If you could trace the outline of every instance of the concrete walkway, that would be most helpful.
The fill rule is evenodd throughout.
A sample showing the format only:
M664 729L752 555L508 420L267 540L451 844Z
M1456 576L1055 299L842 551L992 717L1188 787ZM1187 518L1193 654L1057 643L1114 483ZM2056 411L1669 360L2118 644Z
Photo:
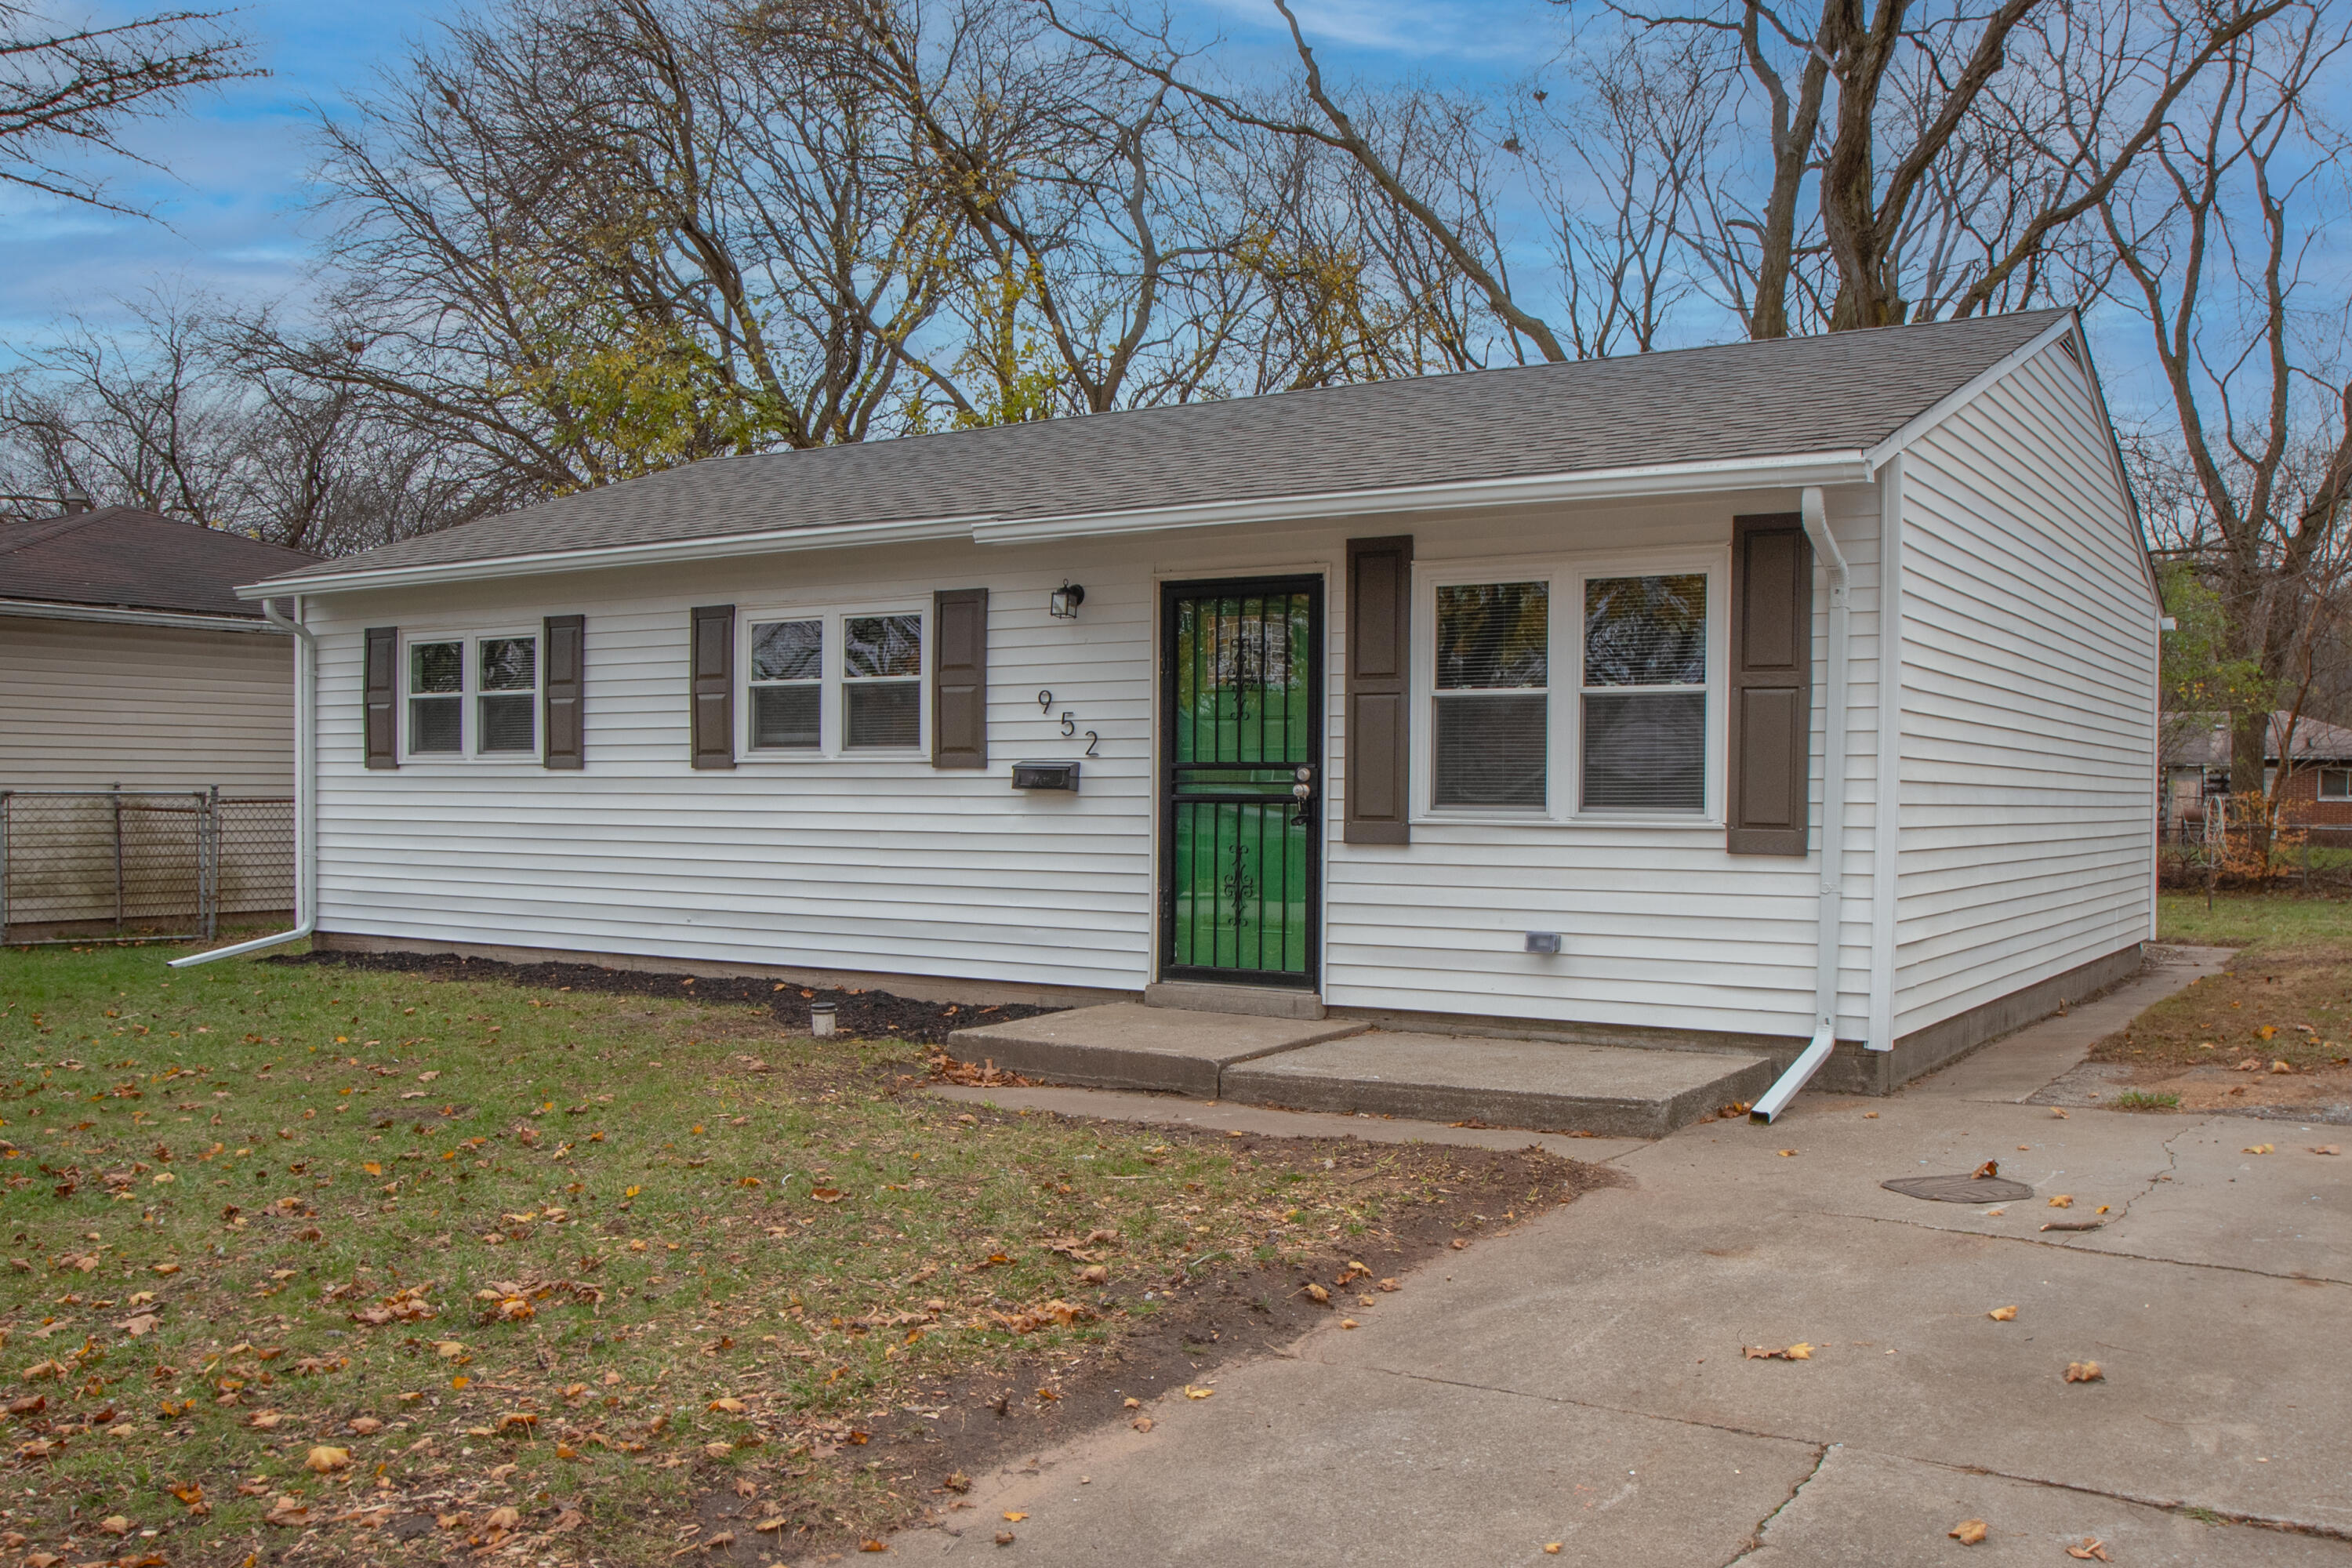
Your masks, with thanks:
M1227 1368L1206 1400L1164 1400L1142 1434L1112 1409L1096 1436L982 1480L948 1529L898 1536L900 1554L1040 1563L1800 1565L2071 1563L2064 1549L2095 1538L2116 1564L2352 1564L2352 1159L2311 1153L2343 1130L2224 1117L2147 1116L2021 1103L2139 1005L2194 974L2155 973L2132 992L2025 1032L1889 1100L1803 1099L1777 1126L1705 1122L1653 1143L1552 1141L1635 1177L1417 1274L1344 1332L1334 1321L1285 1356ZM1967 1171L1990 1158L2037 1194L1997 1210L1921 1202L1880 1188L1892 1176ZM1284 1113L1155 1100L1211 1126ZM1394 1136L1404 1123L1319 1116L1287 1126ZM1741 1347L1814 1346L1807 1361L1745 1359ZM2097 1361L2101 1381L2064 1383L2068 1363ZM1973 1518L1990 1533L1971 1547L1946 1533ZM1003 1103L1066 1091L983 1091ZM1464 1141L1528 1136L1449 1128ZM2095 1231L2042 1230L2097 1218Z

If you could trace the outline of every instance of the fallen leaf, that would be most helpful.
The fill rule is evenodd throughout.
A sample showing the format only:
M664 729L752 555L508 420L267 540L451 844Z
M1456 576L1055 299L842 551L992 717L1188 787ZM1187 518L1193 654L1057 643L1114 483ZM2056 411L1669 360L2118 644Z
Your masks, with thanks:
M1762 1346L1743 1346L1743 1359L1780 1359L1790 1361L1803 1361L1811 1359L1813 1348L1810 1343L1801 1342L1778 1350Z
M1798 1150L1791 1148L1787 1148L1777 1151L1779 1157L1793 1157L1800 1153Z
M306 1468L320 1474L331 1474L349 1468L352 1459L347 1449L322 1445L310 1447L305 1461Z
M1344 1318L1340 1321L1339 1327L1344 1330L1354 1330L1360 1326L1357 1321L1351 1318Z
M355 1418L348 1424L349 1429L361 1436L369 1436L382 1429L383 1423L376 1417L363 1415Z
M2274 1152L2274 1145L2266 1142L2244 1147L2242 1152L2248 1154L2265 1155Z
M2068 1546L2065 1550L2070 1557L2082 1560L2111 1561L2104 1542L2095 1536L2085 1538L2081 1544Z
M118 1514L110 1516L100 1521L98 1528L103 1531L119 1537L129 1534L133 1527L132 1523L127 1517Z
M2065 1120L2070 1119L2069 1114L2065 1110L2053 1108L2052 1113L2053 1119Z
M151 1271L160 1276L169 1276L181 1272L181 1266L176 1263L160 1263L151 1266Z
M2064 1383L2085 1383L2095 1381L2104 1381L2104 1373L2099 1364L2095 1361L2069 1363L2062 1378Z
M1948 1535L1966 1545L1974 1545L1984 1541L1988 1534L1988 1527L1983 1520L1970 1519L1962 1521L1948 1531Z
M2337 1156L2341 1154L2341 1147L2337 1143L2310 1146L2310 1152L2317 1155L2331 1156Z
M832 1204L839 1202L844 1194L839 1189L828 1187L815 1187L811 1190L810 1196L815 1201L825 1204Z
M1998 1307L1990 1310L1987 1316L1997 1321L2011 1321L2018 1316L2018 1307L2012 1304Z
M2052 1196L2048 1201L2048 1206L2063 1209L2073 1207L2074 1199L2071 1194L2061 1194Z
M869 1539L861 1540L859 1550L863 1552L885 1552L889 1550L885 1542L877 1539Z
M121 1322L119 1326L129 1337L137 1338L151 1332L160 1326L160 1318L151 1313L142 1313Z
M1014 1543L1016 1538L1013 1531L999 1531L994 1537L995 1544L1000 1547L1008 1546Z
M1214 1392L1213 1387L1188 1385L1184 1389L1186 1398L1193 1400L1204 1400L1212 1397Z
M1328 1289L1318 1283L1309 1282L1302 1288L1304 1294L1319 1305L1328 1303L1330 1293Z
M735 1415L746 1413L749 1407L742 1400L731 1397L724 1397L711 1402L707 1407L711 1411Z
M730 1457L732 1452L732 1446L725 1442L713 1441L703 1445L703 1450L707 1458L719 1459Z
M754 1527L756 1532L773 1532L782 1531L787 1522L784 1516L778 1515L759 1521Z
M486 1527L493 1531L512 1531L520 1526L521 1519L519 1510L509 1504L493 1509L485 1521Z
M1542 1549L1547 1554L1559 1555L1563 1549L1563 1542L1546 1542Z
M1974 1179L1990 1179L1998 1176L1999 1171L1998 1161L1987 1160L1979 1166L1972 1173Z
M1151 1416L1144 1415L1136 1419L1131 1425L1134 1429L1139 1432L1148 1433L1153 1429L1155 1424Z
M1005 1510L1003 1514L1003 1518L1008 1521L1016 1523L1024 1521L1029 1516L1025 1511Z
M2269 1071L2275 1075L2292 1075L2294 1070L2291 1064L2283 1060L2273 1060L2270 1067Z
M247 1424L252 1428L262 1430L272 1429L285 1419L283 1413L275 1410L266 1409L255 1412L248 1419Z
M1140 1408L1140 1400L1132 1396L1129 1396L1123 1400L1123 1407L1129 1409Z

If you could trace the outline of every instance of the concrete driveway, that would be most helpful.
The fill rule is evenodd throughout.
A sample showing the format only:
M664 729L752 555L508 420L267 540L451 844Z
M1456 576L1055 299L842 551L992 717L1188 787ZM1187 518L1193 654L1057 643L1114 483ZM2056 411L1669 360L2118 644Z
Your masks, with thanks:
M1608 1146L1633 1185L1594 1194L1409 1279L1403 1290L1312 1334L1286 1356L1226 1368L1208 1400L1163 1400L1149 1434L1122 1425L982 1481L942 1531L900 1535L898 1552L1035 1563L1800 1565L2069 1563L2092 1542L2115 1564L2352 1564L2352 1157L2312 1153L2345 1130L2269 1121L2066 1110L2021 1101L2076 1064L2089 1043L2187 976L2174 973L2021 1035L1890 1100L1804 1100L1775 1127L1704 1123L1655 1143ZM1999 1213L1890 1194L1883 1179L1970 1170L1987 1158L2036 1191ZM1742 1347L1813 1346L1807 1360L1748 1359ZM2067 1364L2091 1360L2104 1378L2067 1384ZM1947 1533L1970 1519L1988 1531L1971 1546ZM2097 1231L2043 1231L2045 1222L2095 1219Z

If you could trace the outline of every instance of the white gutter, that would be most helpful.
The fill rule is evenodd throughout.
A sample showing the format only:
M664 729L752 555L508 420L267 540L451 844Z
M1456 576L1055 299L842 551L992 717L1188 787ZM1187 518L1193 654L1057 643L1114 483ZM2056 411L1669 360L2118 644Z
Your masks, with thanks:
M860 545L969 539L979 518L968 516L769 530L651 543L586 547L467 562L385 567L266 580L236 588L239 598L262 600L298 590L305 594L484 579L629 565L649 565L771 552Z
M282 629L265 619L243 616L138 609L44 601L0 600L0 615L5 616L232 632L274 636L283 635Z
M296 924L292 930L168 961L168 967L181 969L241 955L307 938L313 933L317 920L316 679L318 655L315 635L301 624L303 604L299 595L293 598L294 616L289 621L271 600L262 601L265 616L280 630L297 638L295 755L296 871Z
M417 585L628 565L647 565L782 552L955 540L988 544L1018 544L1171 530L1569 501L1586 501L1866 482L1874 468L1859 449L1743 459L1714 460L1371 490L1341 491L1017 519L983 515L773 530L657 543L581 548L478 561L365 569L269 579L236 589L242 598Z
M1323 519L1566 501L1595 500L1862 482L1872 476L1865 454L1853 450L1643 466L1497 479L1474 480L1370 491L1339 491L1016 519L992 519L972 524L971 534L981 543L1014 544L1157 531L1265 522L1306 522Z
M1816 946L1815 1031L1804 1050L1754 1105L1751 1121L1771 1123L1833 1051L1836 1037L1843 858L1845 842L1845 781L1850 601L1849 566L1826 523L1822 492L1817 486L1805 488L1801 503L1805 532L1826 568L1831 595L1828 621L1829 677L1825 709L1822 858Z

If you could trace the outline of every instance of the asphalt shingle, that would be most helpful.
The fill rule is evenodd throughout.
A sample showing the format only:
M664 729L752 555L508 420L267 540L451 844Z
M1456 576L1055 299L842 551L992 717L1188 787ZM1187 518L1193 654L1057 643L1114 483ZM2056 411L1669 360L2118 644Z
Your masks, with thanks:
M258 617L260 607L234 595L237 585L303 567L318 560L314 555L137 508L113 507L23 522L0 524L0 608L7 599Z
M287 580L360 570L483 562L507 557L802 528L978 515L1027 518L1611 469L1653 464L1853 450L1873 445L2063 319L2064 310L2041 310L1957 321L1376 383L706 461L400 542L287 575Z

